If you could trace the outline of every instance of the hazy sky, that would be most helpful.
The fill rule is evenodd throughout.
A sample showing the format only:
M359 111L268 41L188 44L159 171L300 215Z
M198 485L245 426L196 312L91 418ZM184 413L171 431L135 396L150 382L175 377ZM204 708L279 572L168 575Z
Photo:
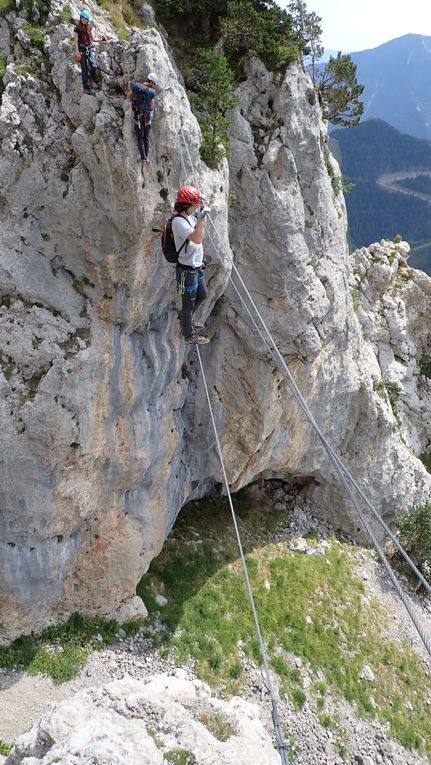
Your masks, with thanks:
M375 47L390 40L408 33L417 33L431 36L431 0L410 0L406 2L396 2L396 0L361 0L361 2L354 2L347 0L306 0L308 12L314 11L322 18L323 42L325 48L352 52ZM288 0L279 4L287 6Z

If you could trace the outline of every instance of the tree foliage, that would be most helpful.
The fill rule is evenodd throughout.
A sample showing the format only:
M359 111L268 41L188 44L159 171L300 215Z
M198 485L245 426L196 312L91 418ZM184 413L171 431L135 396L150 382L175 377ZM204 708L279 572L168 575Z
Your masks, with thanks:
M322 58L324 51L321 39L322 32L321 19L315 12L308 12L305 0L291 0L288 6L291 16L293 30L301 42L301 54L305 57L309 57L310 66L308 67L314 84L317 89L324 118L337 125L350 126L358 124L361 115L363 111L363 105L359 98L363 91L363 86L358 83L356 77L356 66L349 55L339 53L336 58L331 57L325 67L318 65L318 60Z
M299 57L301 48L300 40L293 29L291 15L273 0L196 0L155 0L155 8L169 29L175 29L179 34L179 23L182 27L181 34L192 44L198 40L200 45L217 45L225 50L231 65L237 68L238 63L253 55L259 56L268 68L272 69ZM188 25L184 36L184 21Z
M412 556L419 568L428 576L431 572L431 504L428 503L422 506L410 509L406 515L397 518L398 532L399 541L408 553Z
M200 124L202 135L201 156L208 166L214 168L227 153L229 148L228 137L229 120L225 116L225 111L236 105L236 99L233 92L233 74L225 55L221 50L207 49L200 49L197 55L195 68L197 77L196 93L191 95L191 104Z
M316 63L322 58L324 51L321 39L322 33L322 29L320 25L322 19L318 16L316 12L308 12L305 0L293 0L289 3L288 7L292 20L292 27L301 42L301 51L304 56L309 56L311 63L311 74L314 85L316 82Z
M331 56L325 67L318 75L317 87L324 118L336 125L353 126L358 124L363 110L363 103L359 100L364 88L356 79L356 67L350 55L339 52L335 58Z
M236 0L231 0L228 4L225 18L221 22L223 46L228 55L242 58L256 55L271 69L298 58L300 53L300 42L292 27L292 21L291 16L274 2L261 3L250 0L243 2Z

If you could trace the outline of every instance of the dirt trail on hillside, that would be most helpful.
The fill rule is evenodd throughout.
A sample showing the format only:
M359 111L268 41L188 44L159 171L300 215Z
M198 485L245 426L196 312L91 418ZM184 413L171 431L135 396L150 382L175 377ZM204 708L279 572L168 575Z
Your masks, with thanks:
M414 171L402 171L383 174L376 179L376 184L382 188L415 197L431 204L431 195L409 189L398 184L397 182L407 178L413 178L424 175L431 177L431 170L425 170L421 171L416 170Z

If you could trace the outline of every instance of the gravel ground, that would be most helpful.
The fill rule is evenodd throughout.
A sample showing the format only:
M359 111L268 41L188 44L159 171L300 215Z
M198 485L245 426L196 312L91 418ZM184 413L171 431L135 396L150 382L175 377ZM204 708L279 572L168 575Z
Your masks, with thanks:
M68 697L85 687L99 686L112 679L119 679L127 675L140 679L162 672L175 670L175 663L161 659L152 649L150 642L141 631L129 639L121 630L119 642L110 648L93 652L84 668L73 681L57 685L44 676L31 677L21 672L0 671L0 739L9 742L36 722L52 704ZM402 747L388 736L387 728L376 721L360 719L352 706L345 701L327 701L325 712L335 716L340 723L336 730L323 727L319 721L314 698L309 694L303 709L295 711L282 699L279 706L282 721L291 733L292 746L288 761L297 765L379 765L429 765L429 761ZM306 555L311 549L303 535L310 530L316 531L322 541L333 535L333 530L317 517L318 509L312 507L309 500L276 482L253 488L256 499L272 499L273 504L286 518L285 526L271 536L271 541L292 543ZM366 590L366 598L377 597L391 615L386 635L393 640L407 639L430 669L430 659L391 583L373 554L365 550L356 550L353 554L357 562L356 572L363 580ZM260 670L243 656L247 679L243 695L264 706L267 729L272 730L270 707L264 682ZM431 608L405 583L417 614L427 633L431 636ZM302 673L305 691L311 684L310 675L297 656L294 663ZM344 743L349 754L339 755L340 743ZM189 665L186 669L192 680L193 666ZM431 697L428 701L431 715Z

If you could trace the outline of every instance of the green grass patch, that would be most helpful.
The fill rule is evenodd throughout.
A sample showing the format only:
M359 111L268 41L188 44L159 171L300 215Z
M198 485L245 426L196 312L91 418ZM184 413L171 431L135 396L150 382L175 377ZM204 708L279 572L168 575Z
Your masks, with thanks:
M35 76L39 75L37 69L33 66L29 64L25 64L21 65L16 65L15 69L17 74L24 75L29 75Z
M27 34L31 41L34 47L43 50L44 36L44 31L40 26L28 23L23 25L22 30Z
M59 23L64 23L69 25L74 24L75 20L69 5L66 5L59 14L58 13L57 19Z
M350 293L355 313L358 313L361 307L362 297L361 299L361 294L357 288L350 288Z
M386 616L377 603L363 604L364 584L352 573L355 563L344 546L334 541L324 555L306 555L289 550L286 545L268 542L268 527L273 530L278 521L276 513L250 503L245 492L236 497L240 530L246 542L246 558L260 622L271 665L279 676L282 688L297 709L306 701L300 670L292 665L292 655L300 656L317 683L317 672L323 673L318 692L323 699L325 691L356 704L360 715L389 723L390 733L406 746L431 749L431 720L426 703L431 683L418 657L407 644L388 641L384 636ZM169 540L137 588L151 613L158 611L164 627L162 651L180 663L194 657L197 675L229 693L241 692L243 668L238 651L238 641L246 656L260 663L261 659L227 503L223 500L210 500L183 509ZM375 678L373 682L358 679L364 664L371 665ZM168 604L160 609L154 597L162 591ZM406 710L407 700L414 709ZM396 699L404 699L400 707Z
M400 428L402 424L398 408L398 404L400 397L401 392L401 388L399 384L386 380L385 381L385 387L388 394L389 399L393 413L394 417L398 427Z
M271 666L277 673L281 680L281 693L286 694L293 705L296 709L301 709L304 705L306 701L306 697L303 688L302 677L299 669L289 665L285 658L279 655L271 657Z
M99 5L109 13L109 17L112 24L116 28L117 35L120 40L127 40L130 36L127 27L138 27L142 28L144 26L141 21L132 3L125 0L100 0Z
M0 57L0 100L5 88L5 87L3 83L3 78L5 74L7 65L7 59L4 57Z
M157 747L157 748L161 749L163 746L163 741L159 735L157 731L157 730L152 727L147 725L146 728L148 733L153 739Z
M403 273L401 275L398 271L395 282L397 286L401 287L409 283L411 279L411 276L407 273Z
M16 8L14 0L0 0L0 16L3 17L8 13L11 11L16 10Z
M385 387L387 391L390 402L393 409L396 408L398 402L400 397L401 389L400 385L394 382L389 381L385 379Z
M197 762L192 752L182 749L179 748L165 752L164 753L164 759L173 765L197 765Z
M10 753L12 749L12 744L5 742L1 739L0 740L0 755L7 757Z
M210 711L212 712L202 713L199 717L200 721L215 738L220 741L223 742L227 741L230 737L236 734L236 730L228 720L220 712Z
M14 641L10 646L4 647L0 646L0 666L10 669L24 669L31 675L42 673L51 677L56 682L63 682L72 679L79 671L84 664L90 651L114 643L118 638L119 624L113 620L109 621L98 618L87 618L75 612L64 625L46 628L39 636L32 634L23 636ZM140 625L136 623L122 626L125 631L131 633L136 632ZM96 640L96 635L101 635L102 641Z
M422 462L428 471L429 472L431 473L431 454L429 453L424 453L419 456L419 457Z
M343 188L343 180L342 176L337 175L329 157L329 153L325 148L324 153L324 160L326 169L328 174L331 181L332 188L335 196L338 196L342 192Z
M431 379L431 355L423 355L419 360L419 369L420 375L424 376L429 379Z

